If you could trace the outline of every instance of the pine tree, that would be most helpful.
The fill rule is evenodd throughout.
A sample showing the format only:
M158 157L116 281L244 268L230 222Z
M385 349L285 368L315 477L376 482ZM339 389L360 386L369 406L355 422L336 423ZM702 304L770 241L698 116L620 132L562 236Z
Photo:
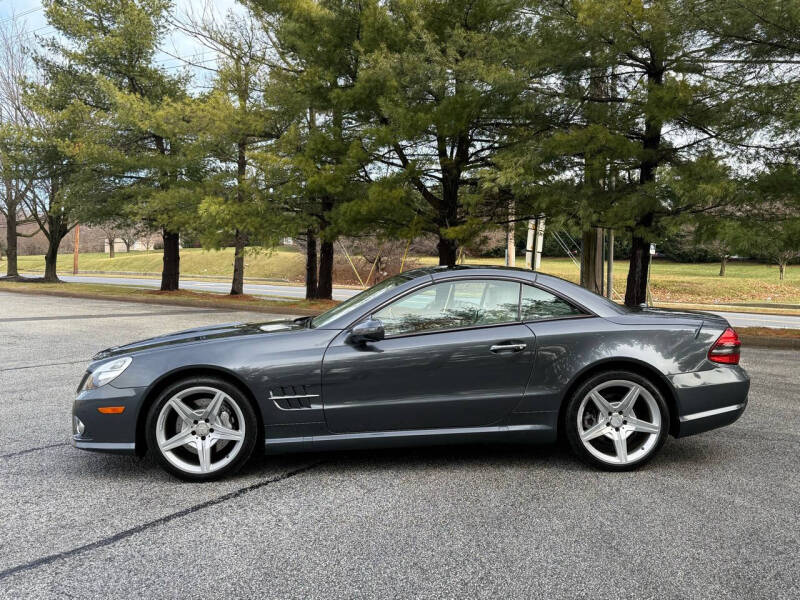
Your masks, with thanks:
M164 261L161 290L176 290L179 283L179 229L192 221L191 211L187 212L188 197L182 193L193 172L197 171L197 158L186 153L188 127L182 127L176 114L186 103L185 77L169 75L153 63L159 41L165 33L170 2L166 0L141 0L121 2L110 0L45 0L44 5L48 21L60 34L47 39L37 61L45 82L36 86L35 102L55 123L71 113L80 114L83 120L73 119L76 129L61 137L58 146L73 163L85 167L77 171L75 185L82 190L80 204L73 209L87 219L100 222L121 214L134 215L162 233L164 240Z
M274 46L269 78L265 85L267 103L281 114L290 126L279 142L272 157L261 157L271 167L279 163L287 175L286 182L277 193L285 212L294 215L294 222L301 226L307 240L308 259L306 284L307 298L332 298L334 247L335 238L344 230L353 231L348 221L337 217L346 205L361 195L369 157L363 148L365 107L374 103L374 97L359 86L363 37L375 24L378 1L324 0L319 2L251 0L249 4L265 29L270 32ZM320 243L318 269L316 263L317 237Z
M381 4L362 45L365 49L360 86L366 99L372 97L369 148L381 175L357 207L367 216L402 237L421 231L436 237L440 265L455 265L460 244L471 240L493 224L506 219L512 198L504 182L483 189L482 183L495 168L494 155L508 144L515 127L537 128L539 124L525 110L531 107L525 98L529 78L522 68L532 25L523 2L497 2L490 0L458 0L444 3L427 0L407 0Z
M754 80L760 68L749 61L732 60L732 40L709 25L714 19L714 3L673 0L590 0L578 2L541 1L534 35L540 43L540 50L559 81L541 90L586 113L586 107L599 106L611 108L593 114L593 120L577 119L567 131L552 137L544 147L545 160L551 161L557 198L566 196L564 179L569 177L576 158L585 159L591 149L594 159L602 158L604 176L613 183L599 204L596 195L580 195L564 205L606 226L627 228L632 234L632 248L625 303L632 306L645 302L650 243L665 233L671 219L715 209L719 203L694 196L695 203L670 203L665 197L676 197L660 182L661 174L678 168L684 176L695 176L694 187L704 184L706 174L701 167L714 161L708 153L734 147L748 139L759 125L759 104L761 89ZM600 85L590 85L599 77Z
M178 26L216 54L216 65L203 67L213 72L212 93L203 98L202 106L208 126L198 133L200 142L204 145L215 166L213 175L207 185L208 191L200 207L201 225L206 245L217 247L232 238L234 247L234 259L231 295L241 295L243 291L246 245L257 240L265 245L275 245L286 224L268 205L269 192L258 184L270 184L256 170L253 154L268 148L269 143L283 134L285 122L278 111L266 104L263 86L269 75L267 64L269 49L267 39L252 16L239 16L231 11L223 19L206 12L201 19L190 15L184 22L177 22Z

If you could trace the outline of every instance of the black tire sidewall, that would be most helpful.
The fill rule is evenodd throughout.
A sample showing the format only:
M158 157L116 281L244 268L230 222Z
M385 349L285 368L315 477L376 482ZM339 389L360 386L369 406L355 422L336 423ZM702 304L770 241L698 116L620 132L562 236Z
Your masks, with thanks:
M635 372L622 370L614 370L599 373L590 377L581 383L569 399L564 418L564 428L567 440L573 452L584 462L595 467L611 471L627 471L636 469L645 464L656 455L664 443L669 432L670 424L670 413L662 392L649 379ZM590 453L584 446L579 436L577 421L578 410L583 399L594 387L604 382L613 380L627 380L635 383L646 389L653 397L661 413L662 428L656 443L647 455L636 461L625 465L619 465L602 461Z
M244 393L236 386L222 379L214 377L191 377L174 382L163 389L149 408L145 423L147 444L149 449L163 468L180 479L199 482L217 480L233 474L243 466L252 455L257 441L258 433L258 420L254 409L251 403ZM245 436L243 444L237 456L223 468L208 474L188 473L183 471L170 463L160 450L156 438L156 426L159 413L170 398L179 392L187 388L200 386L216 388L224 392L239 406L245 421Z

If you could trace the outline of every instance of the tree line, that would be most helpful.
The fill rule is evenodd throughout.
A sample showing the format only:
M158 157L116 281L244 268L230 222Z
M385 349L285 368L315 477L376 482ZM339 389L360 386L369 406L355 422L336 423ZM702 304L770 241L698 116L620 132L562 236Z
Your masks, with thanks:
M680 230L720 249L721 256L747 251L772 256L783 267L800 252L800 4L778 0L242 0L242 6L221 17L209 6L192 14L178 14L169 0L44 0L43 6L54 35L30 36L12 18L2 30L0 165L9 277L17 275L16 242L20 223L33 221L48 239L45 279L55 281L58 245L78 222L142 228L163 235L162 290L179 288L181 236L191 234L209 248L235 247L231 294L242 294L247 247L274 247L285 235L305 238L307 297L331 298L335 240L342 236L374 235L388 239L435 238L440 265L455 265L461 248L492 228L522 224L536 214L581 229L583 253L598 252L598 228L611 228L629 237L631 251L625 303L632 306L645 302L650 243ZM174 56L188 67L177 70L164 66L164 40L175 28L195 39L203 50L190 57Z

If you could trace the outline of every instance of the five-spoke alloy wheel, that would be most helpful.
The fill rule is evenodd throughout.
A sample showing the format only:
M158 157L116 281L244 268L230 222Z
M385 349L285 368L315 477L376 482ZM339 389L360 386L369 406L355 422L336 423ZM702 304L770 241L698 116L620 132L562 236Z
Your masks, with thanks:
M630 470L643 464L652 457L664 442L669 428L669 413L665 402L659 390L643 377L633 372L618 371L599 374L588 379L571 398L567 407L565 427L568 439L573 450L584 462L609 470Z
M257 420L251 405L238 388L221 379L205 377L188 379L172 384L162 391L148 412L146 427L148 446L167 470L184 479L197 480L210 480L229 475L243 465L252 454L257 435Z

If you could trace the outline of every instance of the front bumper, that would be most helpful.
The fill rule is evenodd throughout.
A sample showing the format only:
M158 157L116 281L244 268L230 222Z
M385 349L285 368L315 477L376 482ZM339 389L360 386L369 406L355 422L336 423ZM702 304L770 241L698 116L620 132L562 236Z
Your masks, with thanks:
M130 454L135 453L135 443L120 443L100 442L88 441L81 438L78 434L74 434L71 439L71 444L76 448L85 450L109 453Z
M146 388L115 388L111 383L99 388L81 392L74 401L72 413L72 445L81 449L117 453L134 453L136 449L136 428L139 411ZM118 414L103 414L97 409L103 406L124 406L123 412ZM84 427L83 432L79 434L76 418L82 422Z
M733 423L742 415L747 405L750 380L746 372L740 366L725 365L706 370L676 375L670 378L676 393L677 407L677 427L673 432L677 438L695 434Z

